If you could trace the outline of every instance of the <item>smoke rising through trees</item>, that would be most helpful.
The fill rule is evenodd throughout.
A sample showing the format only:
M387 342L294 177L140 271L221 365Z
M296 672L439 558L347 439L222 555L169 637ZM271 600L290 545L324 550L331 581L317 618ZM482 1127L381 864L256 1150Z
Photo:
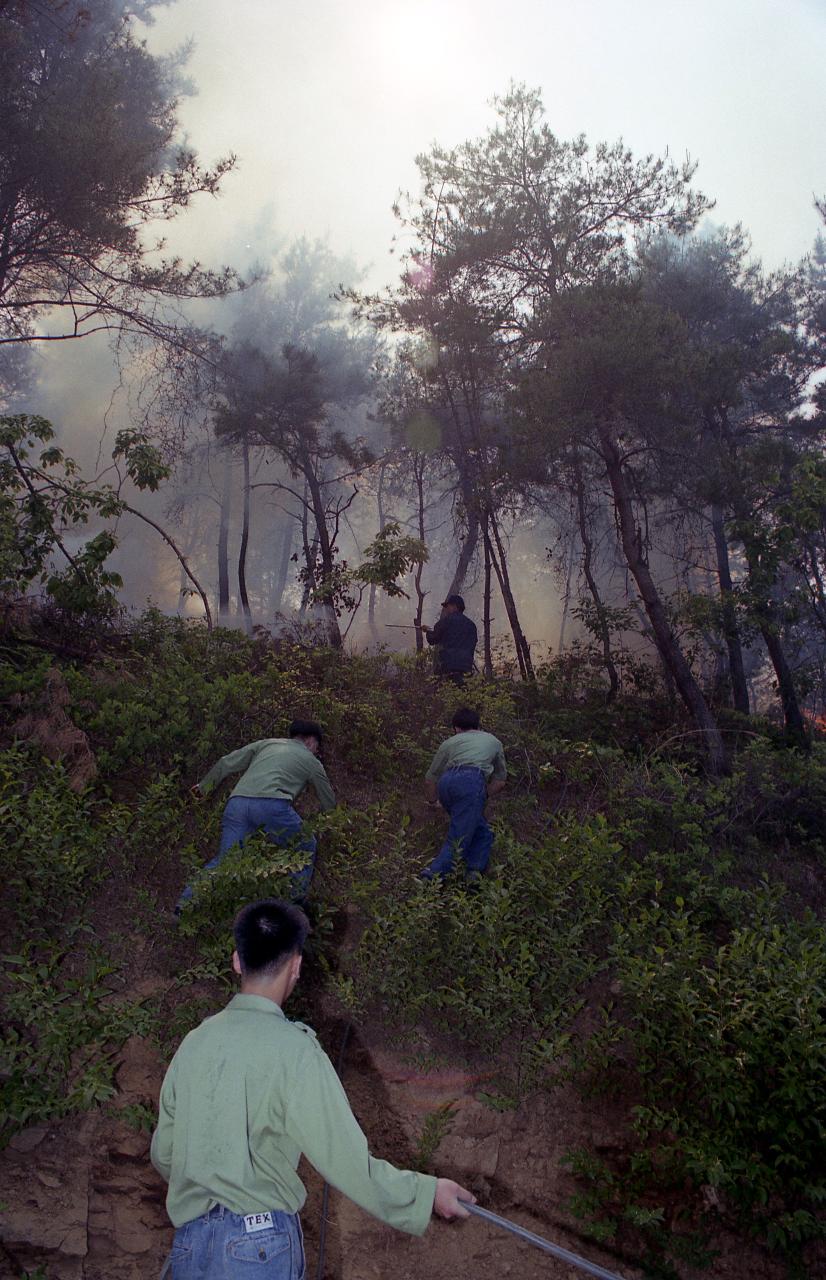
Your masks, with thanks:
M47 590L69 609L73 581L88 612L123 579L120 603L138 607L146 601L221 625L305 632L321 643L400 647L417 639L386 627L433 621L446 594L461 591L480 627L479 666L488 674L506 664L523 680L535 679L548 652L578 647L606 701L617 697L638 659L649 659L702 738L712 772L727 768L719 711L777 710L791 738L805 746L808 717L824 714L826 482L823 386L826 291L823 240L799 266L763 271L743 230L703 222L712 201L695 187L695 165L553 133L539 91L514 84L495 104L495 123L481 136L420 154L418 190L397 201L401 253L396 284L368 292L358 265L309 237L260 243L252 269L211 268L163 249L163 225L220 188L234 166L232 156L203 167L180 134L177 120L185 56L163 60L148 52L144 26L159 5L30 5L21 0L0 10L4 132L0 172L0 330L4 413L2 496L4 581ZM64 367L91 349L94 369L115 368L115 394L52 404L33 352L65 344ZM79 436L78 470L61 479L67 455L40 455L20 416L52 417L60 442ZM145 485L129 459L139 451L164 483Z

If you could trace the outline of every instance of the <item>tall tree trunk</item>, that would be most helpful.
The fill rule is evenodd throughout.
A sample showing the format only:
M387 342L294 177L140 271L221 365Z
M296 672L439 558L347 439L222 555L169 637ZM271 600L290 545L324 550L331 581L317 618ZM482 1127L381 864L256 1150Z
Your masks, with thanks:
M803 544L808 558L801 566L805 576L813 578L814 584L812 604L812 611L821 629L826 630L826 589L819 561L819 554L816 540L810 535L803 537Z
M244 621L244 628L248 634L251 630L251 612L248 595L246 577L246 563L250 526L250 469L249 448L245 439L242 446L243 480L243 501L242 532L239 550L238 567L239 597L239 605Z
M488 514L488 526L492 534L497 553L492 555L492 563L498 579L507 615L510 623L521 671L524 679L531 680L535 678L528 642L521 628L516 604L511 587L505 550L495 515L491 510ZM493 544L490 551L493 553Z
M730 679L734 709L747 715L750 711L749 697L740 638L738 633L728 547L725 531L723 511L717 504L711 507L711 520L715 547L717 570L722 608L723 630L728 653Z
M787 732L796 744L808 750L809 744L805 722L801 712L792 674L786 658L782 642L773 622L761 620L760 631L777 677L778 687Z
M809 742L805 724L800 708L792 674L785 655L774 607L770 598L770 587L765 582L765 572L760 565L760 554L747 535L743 540L743 548L753 592L764 601L761 606L754 608L759 628L777 678L779 694L787 733L802 749L808 749ZM751 513L736 509L735 513L745 532Z
M575 550L575 540L572 533L569 549L562 617L561 617L557 651L560 657L564 651L565 635L570 606L571 583Z
M490 679L493 673L491 637L491 579L492 561L490 541L488 527L486 521L483 533L484 541L484 585L483 608L483 637L484 671L485 676Z
M464 587L465 581L476 550L479 533L479 519L475 512L468 511L468 526L462 544L454 575L446 594L461 594Z
M309 527L310 511L308 486L305 479L301 520L302 547L304 555L305 569L303 588L299 612L302 615L306 613L315 583L316 562L317 554L317 542L315 538L310 543Z
M491 540L488 539L488 548L491 564L497 579L502 597L513 633L513 621L508 611L505 582L501 566L496 556ZM515 643L515 650L521 677L525 680L529 678L525 663L524 654L521 646L514 635Z
M308 543L305 536L304 546L306 563L309 567L303 586L302 595L299 613L305 614L310 604L314 586L314 573L318 550L317 538L313 539L312 543Z
M281 610L293 547L295 532L293 518L287 515L282 526L282 541L274 578L271 607L274 615Z
M219 623L225 623L229 616L230 607L228 548L231 511L232 481L232 459L229 450L224 450L224 466L220 513L218 544L218 582L219 588L218 617Z
M305 469L305 474L310 500L310 508L315 522L314 539L321 557L321 567L323 588L326 592L332 584L334 573L334 552L327 523L327 516L320 482L309 462ZM327 630L330 645L334 648L342 648L342 638L334 603L329 599L323 599L320 606Z
M642 534L636 523L631 496L618 445L606 423L601 423L599 429L601 450L612 492L625 559L638 587L662 660L671 673L680 695L703 738L709 771L714 777L727 772L729 766L720 730L693 675L669 621L649 568L642 544Z
M379 476L377 488L378 533L383 533L385 526L385 515L383 501L383 489L387 462L382 462L379 471ZM375 608L377 592L376 583L371 583L369 588L368 605L368 624L374 640L378 641L375 617Z
M417 497L417 515L418 535L420 540L424 545L425 537L424 455L418 452L414 457L414 474ZM415 618L416 628L415 635L417 651L422 652L424 645L422 627L424 602L427 593L423 591L422 586L423 562L418 562L414 574L414 585L416 594L417 606Z
M583 572L595 606L598 634L602 644L604 665L609 677L609 688L606 698L606 704L610 704L616 696L619 686L618 673L612 657L610 631L606 616L605 609L593 571L593 543L587 517L583 476L578 458L574 470L580 535L583 547Z

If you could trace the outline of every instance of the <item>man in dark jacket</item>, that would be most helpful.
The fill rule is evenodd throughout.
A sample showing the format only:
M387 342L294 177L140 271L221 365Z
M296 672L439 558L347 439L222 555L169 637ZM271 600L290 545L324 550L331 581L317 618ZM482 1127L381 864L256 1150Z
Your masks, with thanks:
M463 685L465 675L473 671L474 663L474 654L477 642L477 629L474 623L465 616L465 603L461 595L451 593L443 603L441 616L433 628L423 628L427 643L436 647L435 664L437 673L452 680L459 685Z

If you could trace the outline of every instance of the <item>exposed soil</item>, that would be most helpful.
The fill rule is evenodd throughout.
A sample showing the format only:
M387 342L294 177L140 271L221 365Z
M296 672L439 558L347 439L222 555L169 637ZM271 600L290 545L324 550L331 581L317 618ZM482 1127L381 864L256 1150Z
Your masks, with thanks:
M607 1102L586 1101L571 1088L535 1094L513 1110L497 1110L478 1096L489 1082L446 1044L391 1044L381 1027L352 1034L342 1063L345 1087L375 1155L402 1166L412 1163L425 1121L442 1103L453 1103L452 1121L433 1158L434 1170L464 1182L484 1206L631 1280L642 1276L639 1260L597 1247L565 1208L578 1186L562 1161L567 1152L584 1147L609 1155L624 1150L620 1110ZM0 1280L14 1280L41 1267L48 1280L146 1280L159 1275L172 1233L164 1208L165 1186L149 1164L149 1132L132 1128L119 1111L136 1106L154 1109L166 1064L151 1045L135 1037L125 1047L117 1073L118 1093L114 1107L57 1124L34 1126L18 1134L0 1155ZM323 1276L328 1280L570 1280L583 1274L476 1218L459 1224L432 1223L422 1240L402 1235L373 1220L335 1191L330 1196ZM96 922L117 944L132 994L148 995L166 988L189 952L179 939L151 932L155 893L171 906L179 890L182 875L161 850L150 849L134 872L148 896L147 921L130 920L134 905L113 879L96 906ZM61 677L18 731L64 762L82 787L96 766L87 740L66 715L66 690ZM721 1235L715 1241L719 1256L707 1271L678 1267L681 1280L786 1280L784 1266L740 1237ZM309 1280L317 1278L322 1199L322 1180L305 1165L301 1172L309 1193L303 1216ZM313 1008L308 1016L335 1061L345 1027L315 990L304 993ZM420 798L409 800L424 849L437 847L440 828ZM344 910L336 921L336 945L353 946L360 924ZM813 873L805 866L791 868L810 898L818 889ZM356 783L349 789L355 804L361 794ZM206 1006L215 992L203 991Z
M411 1055L353 1032L343 1062L344 1084L375 1155L405 1166L412 1159L426 1118L443 1102L454 1103L453 1120L433 1159L435 1170L465 1183L485 1206L631 1280L644 1275L634 1259L619 1257L583 1238L564 1206L576 1187L560 1159L567 1150L590 1143L603 1152L622 1140L607 1107L587 1107L573 1090L533 1096L515 1110L499 1111L477 1098L486 1082L466 1066L417 1066ZM158 1275L172 1234L164 1209L165 1187L148 1162L149 1133L135 1131L115 1112L100 1112L54 1125L32 1127L17 1135L0 1157L3 1200L0 1275L6 1280L42 1266L49 1280L141 1280ZM435 1221L421 1240L405 1236L373 1220L336 1191L330 1194L324 1280L496 1280L510 1276L524 1280L572 1280L581 1273L479 1219L450 1224ZM118 1072L118 1107L155 1104L164 1068L154 1048L136 1037L127 1044ZM784 1269L741 1241L721 1239L718 1261L706 1272L680 1271L683 1276L780 1280ZM305 1165L302 1172L310 1194L303 1215L309 1279L317 1276L322 1187L319 1177ZM324 1039L335 1057L344 1026L322 1016Z
M70 694L60 668L52 667L47 673L43 691L35 696L25 712L12 727L13 736L20 741L35 744L51 761L61 761L65 766L71 788L80 793L97 777L97 764L86 734L74 724L68 713Z

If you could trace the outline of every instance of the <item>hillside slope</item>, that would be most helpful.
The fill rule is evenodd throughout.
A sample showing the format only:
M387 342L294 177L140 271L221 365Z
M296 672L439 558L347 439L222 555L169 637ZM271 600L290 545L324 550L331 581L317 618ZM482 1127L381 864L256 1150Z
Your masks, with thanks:
M8 834L2 846L6 951L2 1093L4 1202L0 1275L119 1280L156 1274L169 1239L161 1186L146 1157L162 1069L183 1034L228 997L229 922L241 901L284 891L295 856L253 840L202 887L179 924L170 912L181 885L215 850L223 797L195 803L188 788L219 755L255 738L282 733L293 714L317 718L327 730L326 764L341 803L332 814L312 818L321 846L313 897L316 925L306 977L289 1011L314 1023L334 1059L352 1023L342 1063L346 1086L377 1155L465 1178L484 1204L626 1275L783 1276L787 1263L817 1275L824 1230L824 939L826 747L797 755L766 724L731 722L732 775L712 785L703 776L687 731L649 680L634 697L607 710L569 668L547 667L533 688L473 680L465 691L437 685L413 660L350 657L184 626L150 613L116 649L64 660L24 645L7 646L2 669L4 719L0 801ZM444 820L423 804L420 778L458 703L472 704L507 747L510 786L490 807L497 838L490 873L476 894L451 881L442 890L415 879L444 831ZM567 1269L478 1223L434 1226L422 1242L395 1236L335 1195L325 1261L328 1277L566 1275ZM315 1275L321 1188L308 1174L308 1271Z

